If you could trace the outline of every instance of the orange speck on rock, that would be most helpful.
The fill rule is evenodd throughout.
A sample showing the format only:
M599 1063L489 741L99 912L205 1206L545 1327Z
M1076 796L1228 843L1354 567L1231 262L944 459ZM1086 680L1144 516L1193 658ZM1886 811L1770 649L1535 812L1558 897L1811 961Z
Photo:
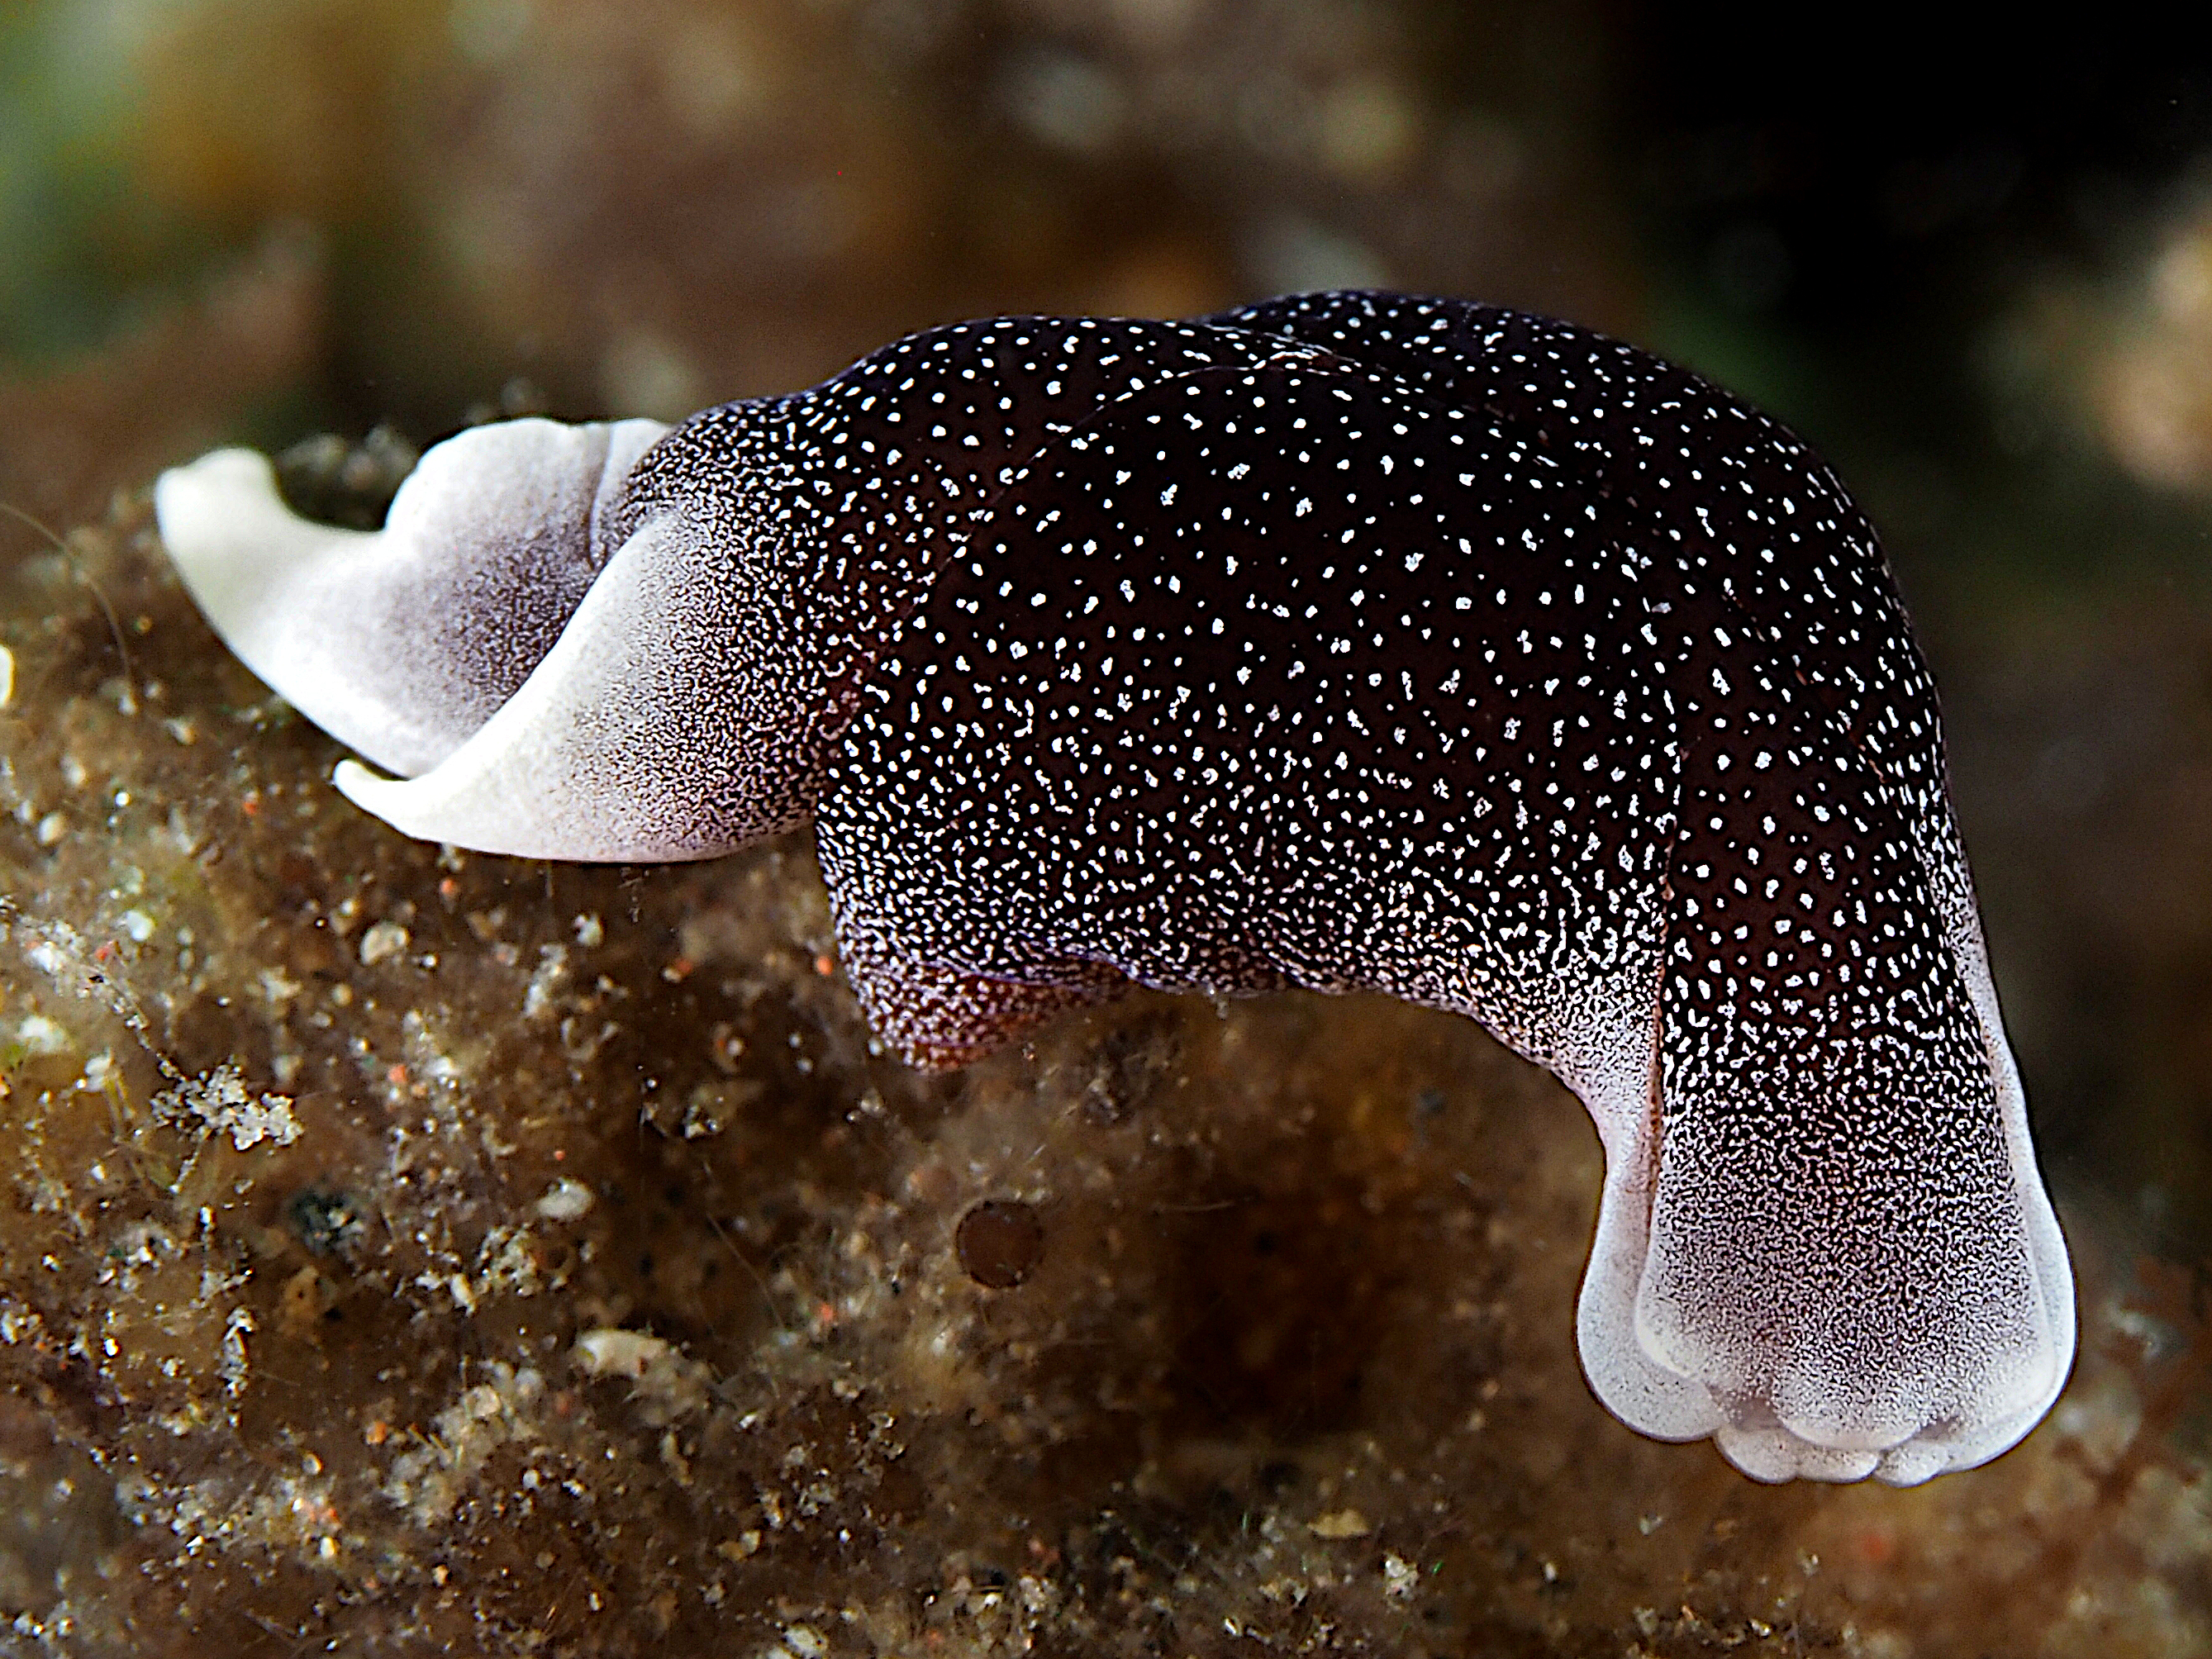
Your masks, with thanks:
M404 1086L407 1081L406 1068L404 1064L395 1064L387 1070L387 1081L396 1086Z
M1865 1564L1871 1565L1886 1565L1895 1555L1895 1544L1892 1534L1885 1529L1868 1528L1860 1533L1856 1540L1856 1553Z
M828 953L817 954L814 959L814 969L817 975L825 977L832 975L836 970L835 958Z
M364 1429L363 1437L365 1443L371 1447L380 1446L388 1438L390 1432L389 1425L380 1419L370 1421Z

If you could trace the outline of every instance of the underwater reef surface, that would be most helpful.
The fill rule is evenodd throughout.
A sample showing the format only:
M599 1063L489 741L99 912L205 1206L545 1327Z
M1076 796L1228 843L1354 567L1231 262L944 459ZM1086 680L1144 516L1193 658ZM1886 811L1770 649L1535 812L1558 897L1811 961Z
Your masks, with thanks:
M186 0L155 9L50 0L0 16L31 189L0 190L0 501L51 520L67 545L0 528L0 1655L1044 1655L2156 1656L2212 1651L2212 1503L2203 1478L2212 1354L2204 1281L2178 1267L2212 1239L2212 626L2204 565L2206 234L2198 201L2030 170L2124 230L2112 277L2068 285L2065 261L1987 216L1934 238L1882 216L1939 200L1957 105L2014 82L1978 60L1870 131L1865 79L1844 64L1823 128L1798 58L1758 75L1672 15L1632 39L1580 7L1185 0L656 0L622 9L489 0ZM805 836L708 866L624 871L440 856L350 810L327 783L339 752L236 665L198 619L153 538L145 486L204 447L394 422L418 440L497 411L681 415L717 397L800 386L906 329L1006 308L1185 315L1283 289L1370 281L1527 305L1688 356L1827 446L1884 531L1944 693L1956 793L2044 1153L2081 1277L2082 1356L2051 1419L1996 1464L1915 1490L1753 1486L1710 1449L1642 1440L1596 1405L1575 1364L1571 1304L1597 1203L1596 1139L1572 1098L1465 1022L1375 1000L1127 1000L957 1075L924 1079L875 1054L842 978ZM301 505L368 524L413 451L376 439L303 445L285 471ZM1682 83L1686 69L1789 106L1749 115ZM1826 355L1796 356L1790 329L1827 314ZM1653 112L1626 110L1621 68L1648 75ZM1979 298L1945 308L1946 249ZM1959 131L2014 142L1989 109Z
M1601 1410L1576 1369L1571 1304L1597 1202L1598 1146L1577 1102L1466 1021L1373 999L1128 999L958 1074L924 1079L878 1054L842 977L806 835L710 864L646 869L524 864L408 842L347 805L326 782L339 752L228 656L173 578L140 491L107 515L0 572L0 632L14 674L0 720L0 1654L255 1652L885 1655L899 1653L2174 1654L2212 1645L2212 1500L2181 1427L2212 1367L2203 1287L2176 1270L2138 1270L2095 1209L2063 1203L2082 1278L2082 1358L2053 1417L1997 1463L1916 1490L1754 1486L1703 1446L1647 1442Z

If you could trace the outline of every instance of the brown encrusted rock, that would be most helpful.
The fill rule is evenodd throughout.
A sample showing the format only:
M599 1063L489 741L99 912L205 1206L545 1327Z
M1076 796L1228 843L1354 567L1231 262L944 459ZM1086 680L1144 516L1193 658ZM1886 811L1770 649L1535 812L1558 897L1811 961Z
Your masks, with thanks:
M224 654L191 612L136 506L6 573L0 633L16 665L0 800L0 1111L10 1159L0 1206L0 1581L18 1650L164 1655L277 1641L379 1653L1740 1653L2173 1652L2205 1641L2202 1597L2148 1593L2212 1554L2205 1498L2166 1431L2212 1348L2182 1293L2125 1317L2166 1357L2118 1343L2112 1271L2085 1249L2085 1358L2054 1419L1994 1467L1911 1492L1755 1487L1705 1449L1642 1441L1596 1406L1572 1359L1571 1303L1596 1200L1597 1148L1574 1100L1464 1022L1378 1000L1131 999L950 1079L922 1079L878 1054L842 982L805 836L714 864L641 871L520 864L407 843L346 806L325 782L336 753ZM1020 1282L993 1289L962 1258L960 1222L983 1203L1021 1208L1036 1236Z

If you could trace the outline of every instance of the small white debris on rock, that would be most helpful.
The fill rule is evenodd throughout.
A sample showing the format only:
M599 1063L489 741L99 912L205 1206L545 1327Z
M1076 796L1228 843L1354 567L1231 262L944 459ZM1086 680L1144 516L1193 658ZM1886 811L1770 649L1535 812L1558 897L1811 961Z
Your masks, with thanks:
M135 943L144 944L151 938L156 927L152 918L144 910L135 908L124 913L119 921L119 925L125 934Z
M7 647L0 646L0 708L8 706L12 701L15 682L15 659L12 652Z
M577 945L585 948L593 948L604 943L605 933L600 917L594 913L576 915L572 924Z
M384 1496L407 1509L419 1526L443 1521L477 1483L486 1462L500 1446L511 1441L528 1442L536 1438L538 1413L544 1392L544 1378L535 1369L489 1360L483 1368L488 1380L469 1386L432 1420L430 1433L395 1457L383 1487Z
M407 928L389 921L374 923L363 933L359 947L360 960L364 966L371 966L404 951L410 941Z
M1408 1599L1419 1589L1419 1572L1415 1566L1395 1553L1386 1553L1382 1566L1385 1594L1392 1598Z
M43 1321L40 1313L10 1299L0 1299L0 1344L11 1346L27 1339L36 1340L43 1328Z
M596 1197L591 1188L581 1182L565 1176L554 1182L537 1201L534 1207L540 1217L548 1220L567 1222L581 1218L595 1206Z
M1309 1523L1309 1529L1314 1535L1327 1540L1346 1540L1367 1536L1372 1530L1371 1522L1356 1508L1347 1507L1320 1515Z
M599 1328L582 1334L574 1345L579 1362L587 1373L594 1376L622 1376L641 1380L653 1364L668 1354L672 1346L667 1340L645 1334L611 1328Z
M567 948L555 944L540 946L540 961L526 991L522 1012L524 1018L535 1019L548 1017L556 1010L557 992L568 982Z
M67 1032L60 1024L46 1016L33 1014L25 1017L17 1025L17 1038L29 1055L47 1056L62 1053L72 1046Z
M186 1079L155 1095L151 1104L157 1118L177 1119L189 1115L199 1119L208 1133L229 1133L235 1147L242 1152L267 1139L281 1146L292 1145L303 1133L292 1110L293 1102L287 1097L265 1093L256 1099L247 1091L236 1065L227 1062L204 1077Z
M544 1285L537 1242L525 1228L496 1225L489 1231L478 1250L477 1272L472 1285L479 1299L503 1294L526 1297L536 1295Z
M257 977L258 988L273 1009L281 1013L304 988L301 982L291 979L279 968L265 967L258 970Z
M601 1326L579 1336L572 1352L580 1368L592 1377L625 1376L635 1383L633 1402L644 1423L658 1428L706 1407L714 1375L708 1365L688 1357L668 1340L641 1333Z
M232 1308L227 1319L217 1367L228 1395L234 1397L243 1393L248 1380L249 1359L246 1338L258 1328L251 1311L243 1307Z
M476 1385L467 1389L460 1398L459 1407L466 1420L482 1422L497 1417L504 1408L498 1389L488 1383Z

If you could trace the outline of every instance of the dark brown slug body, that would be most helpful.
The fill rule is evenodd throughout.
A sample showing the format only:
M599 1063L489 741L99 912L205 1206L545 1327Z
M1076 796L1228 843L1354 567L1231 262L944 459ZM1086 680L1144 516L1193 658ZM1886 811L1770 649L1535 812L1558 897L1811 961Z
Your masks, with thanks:
M275 506L257 459L223 452L163 480L163 529L203 604L242 656L325 727L410 781L341 768L346 793L407 833L495 851L590 859L706 857L813 817L846 966L877 1029L918 1064L961 1064L1051 1013L1138 983L1215 994L1371 988L1472 1016L1577 1090L1607 1142L1608 1178L1578 1326L1594 1386L1631 1425L1670 1438L1711 1435L1753 1474L1909 1481L1994 1456L2039 1419L2063 1380L2074 1339L2066 1253L2039 1182L1945 781L1935 692L1872 531L1828 469L1790 433L1729 394L1617 341L1497 308L1379 293L1299 295L1189 323L1022 317L954 325L898 342L808 392L720 406L677 426L483 428L431 452L375 537L301 525Z

